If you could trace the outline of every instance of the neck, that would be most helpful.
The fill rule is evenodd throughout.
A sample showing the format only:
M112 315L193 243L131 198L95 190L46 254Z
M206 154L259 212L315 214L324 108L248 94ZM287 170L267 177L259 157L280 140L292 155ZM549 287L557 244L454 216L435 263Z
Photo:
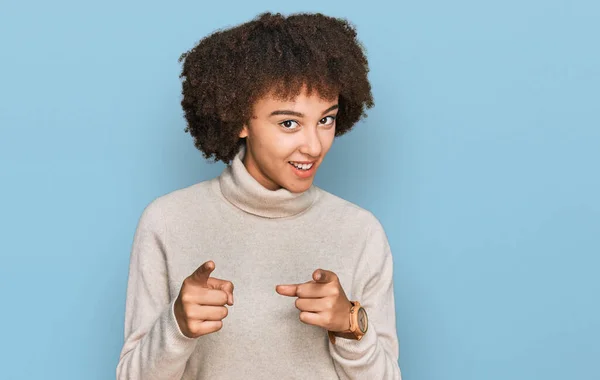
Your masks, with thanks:
M251 176L264 187L270 190L274 191L283 187L281 186L267 177L260 169L258 165L256 165L256 161L252 154L252 150L247 148L246 145L245 152L243 159L243 163L246 169Z
M219 181L223 196L231 203L243 211L259 216L269 218L277 218L290 217L298 214L308 209L315 201L317 197L317 189L313 186L304 192L300 193L293 193L284 188L280 188L273 190L264 187L257 179L252 176L244 164L244 160L246 152L246 148L242 145L238 153L220 176Z

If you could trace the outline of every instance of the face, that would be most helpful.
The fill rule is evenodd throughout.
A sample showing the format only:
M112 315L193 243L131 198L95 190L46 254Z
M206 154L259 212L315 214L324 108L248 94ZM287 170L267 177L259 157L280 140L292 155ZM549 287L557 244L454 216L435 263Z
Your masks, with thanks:
M335 136L336 118L338 110L338 99L323 100L315 91L309 96L304 89L296 98L290 101L281 100L268 95L258 100L253 107L253 116L249 123L244 126L239 136L246 139L246 151L244 163L249 173L261 184L270 191L285 188L291 192L298 193L308 190L313 182L315 174L331 146Z

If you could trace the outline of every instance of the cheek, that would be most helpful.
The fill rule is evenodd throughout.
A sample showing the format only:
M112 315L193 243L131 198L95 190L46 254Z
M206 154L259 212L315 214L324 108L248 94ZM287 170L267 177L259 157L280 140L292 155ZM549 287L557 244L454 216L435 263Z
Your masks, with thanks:
M257 145L258 150L261 156L261 160L265 166L272 168L279 167L284 161L287 158L293 153L297 146L296 141L288 136L284 135L272 134L269 136L260 136L262 137L260 141Z
M261 126L262 128L261 133L254 133L252 136L253 143L259 152L263 152L265 156L269 156L271 157L277 154L278 147L287 142L278 134L269 132L269 126L265 126Z
M322 135L321 142L324 152L328 151L332 145L335 138L335 128L333 128L329 130L326 130L324 134Z
M297 151L302 142L301 136L298 134L289 134L283 133L276 135L272 136L272 139L268 143L270 153L273 158L283 160L287 159Z
M274 159L287 159L297 148L298 144L296 139L283 135L285 136L277 136L272 139L269 144L271 155Z

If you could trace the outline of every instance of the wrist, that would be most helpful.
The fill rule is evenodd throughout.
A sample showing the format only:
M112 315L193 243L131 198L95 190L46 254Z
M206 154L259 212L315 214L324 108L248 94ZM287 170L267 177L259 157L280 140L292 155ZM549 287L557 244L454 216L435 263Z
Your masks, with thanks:
M338 316L338 320L343 321L343 322L340 327L339 330L332 331L336 336L340 336L342 335L337 335L349 331L351 328L350 316L351 314L351 309L353 306L352 302L348 301L347 300L347 304L345 308L340 312L340 316Z
M179 296L174 303L173 306L173 313L175 317L176 322L180 332L185 336L189 338L191 338L191 337L188 330L187 331L187 326L185 320L181 302Z
M332 344L335 344L335 337L339 337L347 339L360 340L366 332L368 327L368 321L365 309L361 305L359 301L349 301L349 308L347 312L347 329L339 331L328 331L329 338Z

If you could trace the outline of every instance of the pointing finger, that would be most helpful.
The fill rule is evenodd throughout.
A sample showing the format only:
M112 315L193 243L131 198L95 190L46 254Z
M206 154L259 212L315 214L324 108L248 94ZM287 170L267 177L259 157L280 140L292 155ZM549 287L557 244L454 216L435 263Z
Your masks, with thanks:
M312 281L311 282L305 283L298 286L296 290L296 296L300 298L321 298L331 296L335 296L337 287L333 287L324 283L319 283Z
M298 285L292 284L294 285L277 285L276 288L276 292L280 294L285 296L294 297L296 296L296 292Z

